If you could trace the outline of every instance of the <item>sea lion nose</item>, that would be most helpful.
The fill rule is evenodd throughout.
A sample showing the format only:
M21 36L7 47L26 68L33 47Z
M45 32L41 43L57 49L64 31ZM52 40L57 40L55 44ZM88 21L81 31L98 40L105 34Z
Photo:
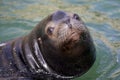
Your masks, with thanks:
M52 20L57 21L63 19L66 15L67 14L63 11L58 11L54 13L52 17Z

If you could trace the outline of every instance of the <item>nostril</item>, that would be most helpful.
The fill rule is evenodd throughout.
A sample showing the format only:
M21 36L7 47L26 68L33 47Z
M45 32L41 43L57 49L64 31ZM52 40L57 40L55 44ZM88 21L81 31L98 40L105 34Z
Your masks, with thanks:
M52 19L55 21L59 20L65 17L66 13L62 11L58 11L54 13Z
M70 22L70 18L68 17L65 21L65 22L68 26L68 27L72 29L72 26Z
M80 20L80 18L78 14L74 14L73 17L74 19L79 20Z

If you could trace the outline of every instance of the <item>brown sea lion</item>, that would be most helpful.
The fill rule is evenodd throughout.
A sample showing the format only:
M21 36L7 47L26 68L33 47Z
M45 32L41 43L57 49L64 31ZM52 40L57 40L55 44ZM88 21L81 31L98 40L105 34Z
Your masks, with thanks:
M33 80L37 79L44 80L66 80L74 78L80 76L89 70L89 69L93 64L95 60L95 47L93 43L93 41L87 28L84 23L78 15L73 13L70 13L62 11L57 11L52 14L48 16L44 19L27 35L2 44L0 46L0 78L4 80L4 79L27 80Z

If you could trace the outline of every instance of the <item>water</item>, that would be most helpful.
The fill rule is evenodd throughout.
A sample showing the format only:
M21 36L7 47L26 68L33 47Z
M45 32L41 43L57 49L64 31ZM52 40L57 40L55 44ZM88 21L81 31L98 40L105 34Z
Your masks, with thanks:
M90 31L93 38L94 42L96 46L97 54L97 59L94 65L93 66L87 73L80 77L73 80L120 80L120 0L0 0L0 42L6 41L11 39L15 38L28 34L34 27L39 21L49 14L57 10L61 10L78 13L86 24Z

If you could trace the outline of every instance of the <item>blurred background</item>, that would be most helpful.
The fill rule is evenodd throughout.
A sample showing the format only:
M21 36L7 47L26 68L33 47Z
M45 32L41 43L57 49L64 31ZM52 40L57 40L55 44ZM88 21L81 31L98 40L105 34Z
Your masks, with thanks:
M90 31L94 41L96 47L97 53L97 59L95 63L89 71L85 74L78 78L74 79L75 80L120 80L120 0L0 0L0 43L6 41L28 34L38 23L41 20L48 15L52 13L57 10L62 10L79 14L82 19L83 20Z

